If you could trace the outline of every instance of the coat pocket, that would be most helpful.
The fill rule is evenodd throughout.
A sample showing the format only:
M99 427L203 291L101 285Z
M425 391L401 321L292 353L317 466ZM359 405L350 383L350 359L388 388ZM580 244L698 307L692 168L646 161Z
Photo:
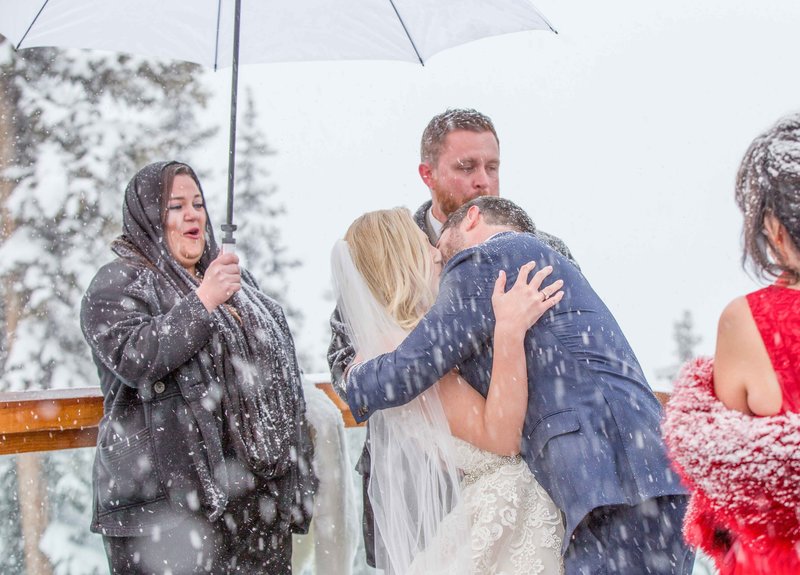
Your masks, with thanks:
M579 431L581 427L579 418L575 410L571 409L549 414L538 421L529 435L531 448L531 453L536 457L540 457L548 442L554 438L563 435Z
M102 441L98 442L96 473L96 492L99 515L134 505L146 504L165 496L156 470L150 431L146 428L107 445Z

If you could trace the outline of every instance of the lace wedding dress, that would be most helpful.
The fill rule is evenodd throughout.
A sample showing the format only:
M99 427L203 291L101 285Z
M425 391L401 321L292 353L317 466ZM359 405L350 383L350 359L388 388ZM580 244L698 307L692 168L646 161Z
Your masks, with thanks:
M463 474L459 505L442 521L435 539L411 564L410 575L421 575L434 571L441 574L464 575L449 559L461 553L465 544L459 528L451 528L452 523L467 521L469 525L472 575L547 575L564 573L560 552L564 534L560 512L548 495L535 479L520 456L505 457L484 451L454 437L458 465Z

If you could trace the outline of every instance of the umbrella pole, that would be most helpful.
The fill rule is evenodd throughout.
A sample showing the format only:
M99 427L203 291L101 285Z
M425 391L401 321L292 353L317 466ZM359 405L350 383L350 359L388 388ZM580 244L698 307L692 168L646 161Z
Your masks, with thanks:
M235 5L232 66L231 112L230 125L229 156L226 223L221 226L223 232L222 244L224 252L235 252L235 240L232 233L238 228L233 222L234 182L237 111L239 42L241 0L236 0Z

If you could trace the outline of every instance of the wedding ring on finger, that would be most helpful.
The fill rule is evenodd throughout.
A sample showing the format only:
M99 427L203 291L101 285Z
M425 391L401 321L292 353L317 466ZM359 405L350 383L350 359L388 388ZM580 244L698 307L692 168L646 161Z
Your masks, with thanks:
M545 302L549 297L549 295L543 290L539 292L542 296L542 302Z

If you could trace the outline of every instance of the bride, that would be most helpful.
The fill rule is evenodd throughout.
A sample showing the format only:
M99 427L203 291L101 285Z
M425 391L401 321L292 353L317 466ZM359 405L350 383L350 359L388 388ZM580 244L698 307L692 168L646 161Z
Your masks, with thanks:
M562 297L560 280L538 290L552 268L541 269L527 282L535 264L524 265L514 286L505 292L505 275L501 272L491 296L495 319L493 363L489 393L485 399L455 372L448 373L438 383L406 405L376 412L370 419L371 477L368 493L375 515L376 565L390 575L455 574L555 574L564 572L560 552L564 531L560 512L518 454L527 401L528 385L523 341L525 332ZM435 299L442 258L414 222L408 210L397 208L367 213L356 220L332 251L332 268L339 306L360 361L393 350L419 321ZM412 375L392 386L414 386ZM451 345L470 345L469 341L453 341Z

